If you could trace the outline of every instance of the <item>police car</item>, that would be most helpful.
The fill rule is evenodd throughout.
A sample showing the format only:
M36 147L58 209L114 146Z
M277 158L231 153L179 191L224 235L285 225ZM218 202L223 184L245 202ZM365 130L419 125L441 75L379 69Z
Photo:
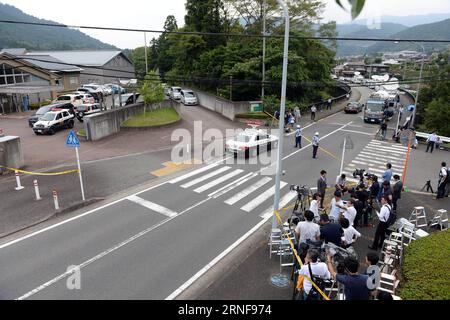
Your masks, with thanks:
M48 112L44 115L33 125L33 130L36 135L42 134L46 134L53 135L57 130L65 128L74 128L74 115L70 113L65 109L52 109L52 111Z
M243 155L246 157L259 155L261 152L270 150L278 147L278 137L269 134L257 128L259 124L250 124L252 128L249 128L233 137L232 139L226 141L225 150L236 155Z

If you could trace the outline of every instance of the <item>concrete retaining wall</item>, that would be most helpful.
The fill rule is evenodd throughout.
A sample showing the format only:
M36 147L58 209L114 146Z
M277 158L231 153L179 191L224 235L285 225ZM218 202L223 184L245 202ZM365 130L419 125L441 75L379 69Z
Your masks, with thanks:
M246 101L242 102L234 102L223 99L209 93L204 92L197 90L195 90L199 101L199 105L208 109L216 112L233 121L234 121L237 114L250 112L250 102Z
M24 160L21 145L20 137L14 136L5 136L0 138L0 165L12 168L22 168L24 165ZM0 167L0 174L2 169Z
M135 104L110 110L84 117L85 128L87 136L87 140L92 141L96 141L106 137L120 132L121 124L132 116L144 111L144 104L142 103ZM165 100L160 104L151 105L150 108L155 109L161 107L173 107L180 115L180 105L169 100Z

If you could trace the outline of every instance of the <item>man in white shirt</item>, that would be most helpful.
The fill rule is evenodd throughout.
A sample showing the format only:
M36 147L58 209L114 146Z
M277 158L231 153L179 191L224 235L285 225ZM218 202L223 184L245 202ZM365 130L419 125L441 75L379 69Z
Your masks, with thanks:
M429 153L433 153L434 148L437 141L438 141L438 137L434 131L429 137L427 140L427 147L426 152L427 154L429 150L431 147L431 152Z
M341 213L342 212L340 211L345 209L344 205L342 201L342 195L340 191L335 191L333 199L332 199L329 208L328 206L330 219L334 220L336 223L339 219L339 217Z
M342 246L343 248L347 248L351 246L361 235L354 227L350 225L350 223L348 219L345 218L340 220L340 224L344 231L344 235L342 238Z
M306 240L315 241L319 241L320 239L320 229L319 225L313 222L314 217L314 213L309 210L306 210L304 214L306 221L299 222L296 227L295 232L295 233L299 240L299 246L301 243L305 243L308 241Z
M310 292L313 287L312 283L308 279L314 278L329 279L331 278L331 275L326 264L326 263L318 261L319 254L317 250L313 249L309 249L305 259L305 263L299 271L299 275L307 276L304 279L303 285L304 299L306 300ZM312 275L310 273L309 268L310 266Z
M311 108L311 120L315 121L315 117L316 115L317 109L315 105L314 104Z
M347 201L347 206L345 211L343 215L349 222L352 227L354 224L354 222L357 212L354 206L355 204L355 199L354 201L353 199L348 202Z
M319 143L320 139L319 136L319 132L316 132L314 136L313 137L312 141L313 151L313 157L314 159L317 158L317 152L319 148Z
M446 186L450 177L448 177L447 167L446 162L442 162L441 164L441 168L439 173L439 177L437 194L436 199L439 199L444 197L445 196Z
M337 176L336 180L335 189L341 191L343 195L348 191L347 184L346 175L344 174L342 174Z
M301 144L302 134L301 126L299 125L297 125L297 128L295 132L295 148L299 147L300 149L302 148Z
M319 206L321 199L321 197L319 193L315 193L313 196L313 200L311 202L309 210L313 212L314 214L314 218L317 219L317 222L320 218L319 210Z
M378 216L379 220L375 234L374 240L372 246L369 246L369 249L376 250L382 247L386 235L386 231L388 227L387 220L388 222L389 217L392 213L391 202L389 196L383 196L381 199L382 208L381 206L380 212L376 212Z

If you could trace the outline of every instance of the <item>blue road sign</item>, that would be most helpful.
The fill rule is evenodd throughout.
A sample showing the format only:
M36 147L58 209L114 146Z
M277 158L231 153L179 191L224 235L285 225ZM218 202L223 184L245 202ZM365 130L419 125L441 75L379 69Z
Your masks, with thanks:
M66 140L66 146L72 148L79 148L80 146L80 142L78 138L74 132L75 131L71 131Z

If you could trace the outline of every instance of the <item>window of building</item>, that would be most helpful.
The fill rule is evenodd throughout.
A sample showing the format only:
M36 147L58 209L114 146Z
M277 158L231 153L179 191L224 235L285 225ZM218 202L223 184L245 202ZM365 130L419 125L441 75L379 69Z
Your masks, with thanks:
M70 77L69 81L71 85L77 85L78 83L78 77Z

